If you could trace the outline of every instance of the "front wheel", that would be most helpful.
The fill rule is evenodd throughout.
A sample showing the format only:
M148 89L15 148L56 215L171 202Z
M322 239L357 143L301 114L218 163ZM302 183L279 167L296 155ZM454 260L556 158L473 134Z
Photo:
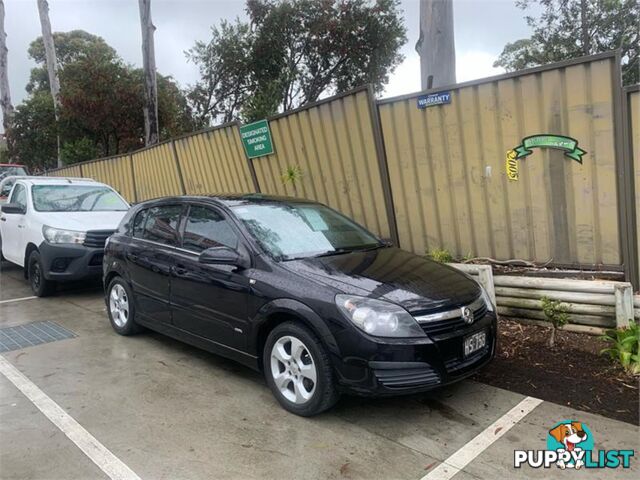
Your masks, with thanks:
M113 329L119 334L125 336L132 335L139 332L141 328L135 321L135 310L133 300L130 289L121 277L115 277L109 284L107 288L107 296L106 300L109 319Z
M38 251L35 250L31 252L28 261L27 268L28 276L31 288L34 294L39 297L44 297L52 294L55 290L55 282L46 279L44 275L44 270L42 264L41 257Z
M263 358L264 372L267 383L278 401L286 410L301 416L313 416L332 407L337 401L339 397L335 384L333 372L328 355L324 347L313 333L306 327L297 323L287 322L277 326L268 336L265 346Z

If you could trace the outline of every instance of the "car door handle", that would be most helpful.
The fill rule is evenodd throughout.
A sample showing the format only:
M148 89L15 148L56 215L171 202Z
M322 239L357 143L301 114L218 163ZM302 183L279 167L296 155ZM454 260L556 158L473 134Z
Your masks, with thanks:
M137 255L130 253L128 255L127 253L127 258L132 261L137 261L138 259L138 255Z
M6 221L6 218L4 217L0 217L0 221Z
M25 225L20 225L19 223L18 228L25 228Z

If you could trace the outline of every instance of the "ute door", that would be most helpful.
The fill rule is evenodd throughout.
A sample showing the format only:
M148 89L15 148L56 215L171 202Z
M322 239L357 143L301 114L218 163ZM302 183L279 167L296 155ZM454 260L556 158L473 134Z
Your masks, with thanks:
M169 204L144 209L137 213L134 222L132 241L127 248L126 259L132 289L134 294L136 313L148 322L167 324L171 324L171 314L169 306L170 284L170 275L174 262L175 250L178 245L178 227L183 209L183 204Z
M246 352L247 312L248 299L250 294L248 270L237 266L225 265L201 264L198 259L199 254L207 248L225 246L238 250L246 248L241 241L241 236L233 223L219 210L209 206L195 205L190 206L188 214L183 222L182 231L183 244L177 254L172 281L171 296L174 326L218 343Z
M25 237L27 203L28 205L26 187L20 183L16 183L10 196L9 203L16 203L24 208L24 214L16 213L8 213L0 212L0 230L2 246L2 253L6 259L16 264L25 266L27 265L23 265L26 245L24 245Z

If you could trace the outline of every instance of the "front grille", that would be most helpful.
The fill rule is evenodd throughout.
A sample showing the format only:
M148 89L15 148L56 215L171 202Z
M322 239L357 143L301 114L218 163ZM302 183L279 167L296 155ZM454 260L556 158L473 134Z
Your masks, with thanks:
M420 323L420 325L425 333L429 335L440 335L449 333L462 328L474 326L473 325L478 321L484 317L487 311L486 305L483 300L482 304L473 311L474 317L474 322L471 324L467 324L461 316L454 318L430 322Z
M375 375L379 383L384 386L391 389L413 388L423 386L435 385L440 383L440 376L435 370L428 366L412 369L379 369L374 370Z
M116 230L95 230L86 232L86 236L85 240L83 244L88 247L95 248L104 248L107 238L113 234Z

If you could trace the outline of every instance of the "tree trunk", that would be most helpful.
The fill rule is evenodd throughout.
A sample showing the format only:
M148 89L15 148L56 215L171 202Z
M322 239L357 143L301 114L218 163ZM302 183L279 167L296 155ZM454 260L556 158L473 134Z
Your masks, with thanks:
M146 136L145 141L146 145L152 145L158 143L159 139L158 111L157 102L157 85L154 46L154 35L155 27L152 22L151 13L151 0L139 0L139 5L142 36L142 46L145 92L145 105L144 109L145 129Z
M583 55L588 55L591 53L591 49L589 33L588 17L588 13L587 0L581 0L581 36L583 51Z
M456 83L454 26L453 13L453 0L421 0L420 7L420 37L415 47L421 58L421 82L423 90Z
M47 0L37 0L42 32L43 41L45 49L46 61L49 80L51 93L53 98L54 106L54 112L57 126L59 126L60 101L59 97L60 87L57 68L57 61L55 49L49 16L49 8ZM58 130L57 135L57 166L62 168L62 163L60 153L60 136Z
M11 101L10 88L8 80L8 63L7 59L8 55L8 50L6 44L6 37L7 37L4 26L5 12L3 0L0 0L0 106L3 117L3 124L5 135L6 135L10 127L10 123L13 112L13 106Z

